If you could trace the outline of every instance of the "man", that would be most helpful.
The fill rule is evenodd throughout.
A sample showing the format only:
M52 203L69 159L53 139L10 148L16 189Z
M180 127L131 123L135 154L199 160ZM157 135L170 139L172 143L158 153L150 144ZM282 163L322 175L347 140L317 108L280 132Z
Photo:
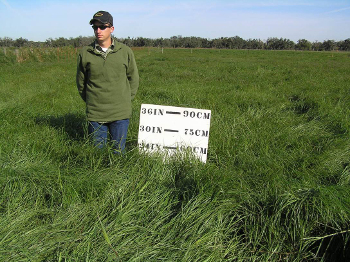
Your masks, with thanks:
M139 84L139 77L134 55L131 49L125 45L116 41L111 35L114 31L113 18L107 11L98 11L90 21L95 34L96 40L91 44L82 48L78 56L76 82L79 93L86 104L86 111L88 122L88 133L93 139L95 145L100 148L104 147L107 142L108 133L109 133L117 153L124 153L125 145L131 112L131 100L135 97Z

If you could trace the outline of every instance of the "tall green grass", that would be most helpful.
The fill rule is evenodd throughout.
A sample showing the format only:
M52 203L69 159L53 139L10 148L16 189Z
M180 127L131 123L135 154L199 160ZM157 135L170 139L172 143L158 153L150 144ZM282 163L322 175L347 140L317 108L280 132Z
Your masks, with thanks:
M83 102L78 95L75 85L76 51L63 48L44 57L50 50L33 50L32 57L18 61L15 51L0 52L2 67L0 74L0 118L2 130L0 140L0 261L286 261L346 261L350 258L349 239L350 193L349 90L350 70L348 53L274 51L171 49L134 49L140 73L141 82L139 91L133 103L133 111L127 144L128 151L124 157L114 155L111 149L97 150L90 144L87 136ZM208 160L206 164L178 157L165 163L161 157L151 157L138 153L137 146L139 111L142 103L212 109Z

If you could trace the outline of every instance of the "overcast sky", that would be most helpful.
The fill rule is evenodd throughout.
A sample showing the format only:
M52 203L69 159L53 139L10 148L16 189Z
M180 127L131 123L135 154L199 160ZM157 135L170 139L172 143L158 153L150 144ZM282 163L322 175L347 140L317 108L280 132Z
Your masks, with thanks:
M73 1L65 0L0 0L0 15L2 22L0 29L0 38L8 37L15 39L22 37L34 41L44 41L50 38L88 36L92 36L93 32L89 23L94 13L100 10L105 10L110 12L114 18L115 36L122 38L130 37L161 38L168 38L172 36L196 36L211 39L222 37L228 37L239 36L246 40L254 38L264 40L270 37L285 38L295 41L302 39L306 39L312 42L316 41L333 40L338 41L350 38L350 0L229 0L135 0L106 0L102 1L92 0L77 0Z

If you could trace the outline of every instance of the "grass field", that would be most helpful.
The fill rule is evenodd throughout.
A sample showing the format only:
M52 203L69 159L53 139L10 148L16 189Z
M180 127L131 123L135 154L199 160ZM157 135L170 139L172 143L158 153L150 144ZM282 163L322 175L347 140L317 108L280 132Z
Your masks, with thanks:
M139 91L133 103L133 111L127 144L128 151L124 157L115 156L109 149L98 151L87 141L84 105L78 94L75 84L76 50L71 48L38 50L0 50L0 118L2 130L0 140L0 261L350 261L350 54L338 52L318 52L181 49L134 49L141 78ZM161 159L140 154L137 149L138 126L140 107L144 103L210 109L212 114L207 164L180 159L175 159L165 164Z

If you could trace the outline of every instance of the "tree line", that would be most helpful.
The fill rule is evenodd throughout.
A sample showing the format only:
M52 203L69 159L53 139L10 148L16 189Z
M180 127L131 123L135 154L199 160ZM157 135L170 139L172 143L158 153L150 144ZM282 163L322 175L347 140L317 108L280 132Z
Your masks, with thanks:
M257 39L251 39L245 40L238 36L230 37L224 37L213 39L190 36L192 37L183 37L180 35L167 38L158 38L154 39L141 37L133 38L117 38L117 40L131 47L155 47L178 48L205 48L228 49L256 49L279 50L302 50L325 51L332 51L336 50L343 51L350 51L350 38L341 41L327 40L320 42L317 41L311 42L305 39L300 39L296 43L288 39L283 38L271 37L264 41ZM69 39L61 37L54 39L50 38L43 42L30 41L21 37L15 40L7 37L0 38L0 47L56 47L71 46L78 48L89 44L94 40L94 36L88 37L79 36L79 37Z

